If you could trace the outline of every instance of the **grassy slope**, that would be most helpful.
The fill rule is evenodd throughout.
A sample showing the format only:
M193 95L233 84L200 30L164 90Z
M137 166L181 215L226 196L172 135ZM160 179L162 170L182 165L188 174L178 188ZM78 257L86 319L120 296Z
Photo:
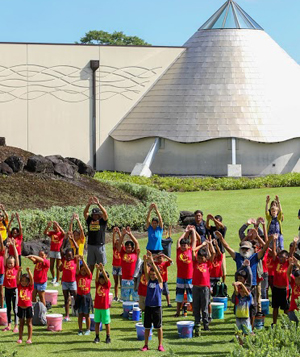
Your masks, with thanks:
M300 188L282 188L278 189L270 189L216 192L177 193L180 210L194 210L199 207L206 213L221 214L228 229L227 239L231 246L237 249L238 245L237 231L240 225L250 216L256 217L264 214L264 201L267 194L273 195L278 194L281 200L285 215L284 226L284 235L287 243L297 233L298 223L297 216L300 199ZM33 346L18 346L14 343L18 338L11 333L0 332L0 342L6 345L11 350L16 349L21 357L29 356L56 355L73 357L87 352L87 356L96 356L102 350L106 356L113 356L117 353L126 356L138 356L142 342L136 340L134 322L121 319L121 304L115 302L111 310L112 320L111 328L112 344L107 346L102 341L98 346L92 343L94 336L77 336L77 328L76 317L72 322L63 324L63 331L59 333L48 332L44 327L34 327L33 340ZM224 322L216 321L211 323L211 331L202 334L201 338L186 340L177 339L176 321L173 316L176 310L164 308L164 344L167 350L171 349L179 356L185 355L194 356L227 356L234 345L229 342L233 337L235 319L231 308L226 312ZM176 268L174 264L169 269L169 284L172 302L175 297L175 282ZM227 258L228 276L227 282L229 286L233 280L234 263L230 257ZM157 340L156 335L150 345L151 351L147 352L147 356L157 356ZM63 298L60 290L58 307L52 308L52 312L63 312ZM111 271L111 249L107 249L109 261L107 265L109 273ZM140 239L142 251L145 249L146 239ZM99 338L103 340L106 334L102 332ZM193 320L190 312L187 319ZM270 326L270 317L265 323ZM175 248L173 244L173 259Z

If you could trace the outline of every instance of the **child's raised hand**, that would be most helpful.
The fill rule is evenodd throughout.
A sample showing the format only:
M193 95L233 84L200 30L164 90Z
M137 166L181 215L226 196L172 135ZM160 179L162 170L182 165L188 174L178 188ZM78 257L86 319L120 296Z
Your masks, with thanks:
M247 222L248 225L255 224L256 224L256 222L254 218L249 218Z
M94 203L94 198L92 197L90 197L88 201L88 204L91 205Z
M126 228L123 227L122 230L122 234L124 237L127 233Z
M27 266L26 270L29 274L30 271L30 268L28 267Z
M218 231L215 231L215 237L219 239L223 239L223 238L222 234Z
M103 271L103 267L104 268L102 263L99 263L99 268L102 272Z
M268 194L266 197L266 203L269 203L270 199L270 196Z
M50 221L47 223L47 227L50 228L52 224L52 221Z
M126 232L129 236L131 234L131 230L130 226L127 226L126 228Z
M293 242L296 243L298 242L299 238L300 237L294 237Z
M19 219L19 215L18 212L15 212L15 216L18 220Z
M147 260L147 256L145 254L143 257L143 261L146 262Z
M22 267L20 265L18 270L21 272L22 271Z
M261 217L257 218L257 222L256 220L257 224L265 224L265 221L263 217Z
M76 213L75 212L73 216L75 220L79 220L79 215Z
M207 220L213 220L213 218L214 218L212 214L208 214L207 216Z
M11 215L11 219L12 221L15 217L15 214L13 212Z
M100 268L98 264L95 264L95 268L98 270L100 270Z
M279 198L277 194L275 197L275 199L278 203L279 202Z

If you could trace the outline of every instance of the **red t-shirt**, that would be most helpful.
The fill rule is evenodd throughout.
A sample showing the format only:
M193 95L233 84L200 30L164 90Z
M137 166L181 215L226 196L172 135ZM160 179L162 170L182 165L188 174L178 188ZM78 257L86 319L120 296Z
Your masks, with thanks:
M50 231L46 234L50 237L51 237L50 251L52 251L59 252L63 242L64 236L62 232L61 231L57 232L53 231Z
M0 274L4 274L4 261L5 249L2 251L0 251Z
M117 248L114 247L113 250L113 258L112 265L115 267L120 267L121 265L121 257L120 253L117 249Z
M212 265L210 261L208 261L204 263L199 263L195 260L193 263L194 270L193 271L193 277L192 284L198 286L205 286L210 287L210 273L211 265Z
M177 249L177 255L176 259L177 267L177 278L186 279L192 279L193 275L193 268L192 253L192 249L190 248L183 252L180 247L178 248Z
M72 282L76 281L76 260L74 259L67 261L64 257L62 260L63 267L62 274L62 282Z
M120 253L121 257L122 277L122 279L128 280L132 280L135 269L136 264L137 260L137 255L136 250L128 254L127 252L126 254L125 248L123 245Z
M48 278L47 275L50 265L50 261L46 259L45 258L43 262L38 262L35 264L34 275L34 282L40 284L42 284L46 282Z
M168 280L168 273L167 269L171 264L171 262L167 261L165 261L160 264L158 263L154 263L156 264L158 268L160 273L163 280L163 282L167 282Z
M19 268L20 267L16 266L10 269L6 268L5 267L4 277L4 281L3 286L7 288L16 288L17 286L17 276Z
M96 285L96 290L94 304L94 308L101 309L108 309L109 307L109 295L111 284L111 283L108 279L108 282L103 285L97 282Z
M148 284L145 277L145 276L144 272L141 276L140 281L138 288L138 294L139 296L143 296L146 297L147 293L147 286Z
M32 293L34 289L34 287L33 285L29 285L24 287L20 284L18 284L18 306L26 308L32 306Z
M211 265L210 272L210 277L213 278L219 278L223 276L222 265L223 258L223 254L219 254L221 255L216 255Z
M266 263L268 271L269 276L273 276L274 274L274 263L275 265L273 258L274 257L270 254L266 254L267 258L266 259Z
M269 247L266 251L262 260L262 264L263 270L264 273L268 273L268 265L267 263L268 259Z
M287 270L289 265L289 263L287 260L284 264L280 264L279 261L278 257L277 256L274 262L273 273L274 277L273 281L273 285L279 287L286 287L288 290L289 286L289 282L287 274Z
M291 274L291 279L290 283L292 290L291 300L290 305L289 311L299 310L297 306L296 302L300 297L300 285L296 285L295 281L295 277L292 275Z
M78 274L80 275L76 275L77 289L77 294L80 295L86 295L89 293L90 293L92 277L92 274L89 275L87 274L83 276L84 275Z
M16 250L17 248L18 255L21 255L22 247L23 236L21 235L18 236L14 238L15 242ZM9 246L9 255L15 256L14 255L14 251L13 246L11 243ZM12 238L12 236L10 233L9 238Z

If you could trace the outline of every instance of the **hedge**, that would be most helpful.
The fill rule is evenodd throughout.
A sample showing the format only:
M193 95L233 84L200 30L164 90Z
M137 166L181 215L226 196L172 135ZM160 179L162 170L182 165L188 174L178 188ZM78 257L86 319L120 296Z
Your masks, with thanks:
M220 178L206 177L163 177L156 175L154 175L150 178L135 176L131 176L128 174L116 172L109 172L105 171L100 173L96 173L95 178L101 180L106 180L112 182L120 182L133 183L150 187L156 188L162 191L175 192L207 191L212 190L235 190L260 188L283 187L300 187L300 173L291 173L280 175L270 175L262 177L250 178L246 177L238 178L232 178L224 177Z

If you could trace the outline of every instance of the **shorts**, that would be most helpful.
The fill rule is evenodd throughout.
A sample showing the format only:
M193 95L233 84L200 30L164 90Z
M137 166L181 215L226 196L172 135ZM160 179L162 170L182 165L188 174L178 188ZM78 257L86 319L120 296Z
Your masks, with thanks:
M83 300L78 309L78 313L81 314L83 314L88 315L90 312L90 301L88 300L87 299L84 303L84 300Z
M105 249L105 245L104 244L102 245L88 245L87 248L87 264L91 266L96 264L102 263L104 266L107 262L106 253Z
M122 268L121 266L117 267L113 266L112 273L112 275L118 276L122 276Z
M273 287L272 292L272 308L279 308L285 311L289 309L289 304L288 300L287 289L286 288L282 289L275 287Z
M178 302L183 302L184 298L184 293L186 290L187 298L187 302L192 302L192 287L193 287L192 283L192 279L185 279L177 278L176 285L176 297L175 301Z
M162 251L164 250L153 250L148 249L153 255L157 255L164 252Z
M143 296L139 295L139 308L143 311L145 311L145 306L146 296Z
M165 296L169 295L168 283L167 282L163 282L163 287L162 294Z
M62 290L77 291L77 286L76 281L72 282L62 282Z
M51 258L57 259L61 259L61 255L60 252L56 251L50 251L49 256Z
M4 279L4 274L0 274L0 285L3 285Z
M238 329L243 331L244 334L251 333L252 331L252 327L249 318L236 318L236 325Z
M28 306L30 307L24 308L18 307L18 309L17 316L21 319L31 319L33 316L33 311L32 306Z
M47 286L47 282L43 283L34 283L34 289L38 291L44 292L46 290Z
M110 315L110 309L99 309L95 308L94 311L94 319L95 323L99 323L106 324L104 325L110 324L111 320Z
M144 325L145 329L151 329L153 323L153 327L156 329L160 329L162 326L162 307L160 306L152 307L146 306L145 308L144 321Z
M130 297L132 297L132 301L139 301L139 297L137 291L134 290L134 280L128 280L122 279L121 286L121 299L124 301L130 301Z

